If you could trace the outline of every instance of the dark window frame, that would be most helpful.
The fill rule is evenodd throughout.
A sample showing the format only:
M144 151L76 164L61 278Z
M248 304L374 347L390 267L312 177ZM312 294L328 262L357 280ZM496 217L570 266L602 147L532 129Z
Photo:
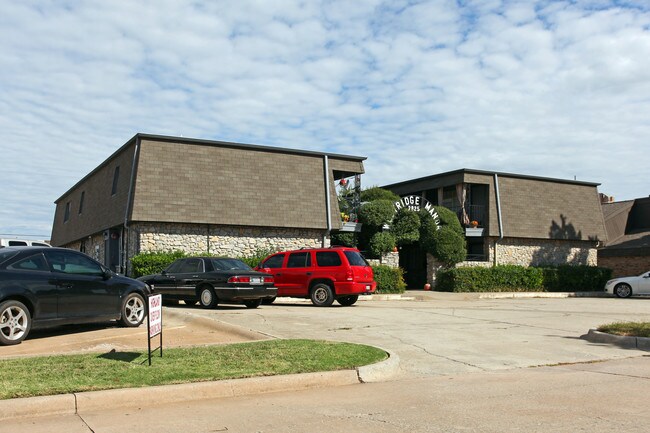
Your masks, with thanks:
M82 191L80 197L79 207L78 214L81 215L83 211L85 196L85 191Z
M112 185L111 196L113 196L117 194L118 185L119 181L120 167L119 165L115 167L114 172Z
M70 206L71 204L69 200L66 204L64 214L64 223L70 220Z

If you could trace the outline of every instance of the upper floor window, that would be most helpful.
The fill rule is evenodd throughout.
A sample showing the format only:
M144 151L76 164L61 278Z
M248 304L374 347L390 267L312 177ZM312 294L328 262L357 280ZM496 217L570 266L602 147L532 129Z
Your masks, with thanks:
M79 208L78 214L82 214L83 210L85 195L85 191L82 191L80 199Z
M70 216L70 204L69 200L66 204L64 216L64 222L66 222L69 220Z
M116 166L114 172L112 187L112 191L111 195L115 195L117 192L119 177L120 166Z

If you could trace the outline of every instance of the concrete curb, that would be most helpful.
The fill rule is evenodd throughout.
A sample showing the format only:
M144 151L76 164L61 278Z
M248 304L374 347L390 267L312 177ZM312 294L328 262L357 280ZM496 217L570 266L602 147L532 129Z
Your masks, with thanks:
M612 295L602 292L492 292L490 293L480 293L478 297L480 299L496 299L519 298L562 298L585 297L611 297Z
M71 415L123 407L142 407L188 401L240 396L283 391L291 391L323 387L330 387L380 381L389 378L399 370L399 359L397 355L387 351L389 356L387 360L374 364L351 369L328 372L321 372L249 378L136 388L128 388L48 396L0 400L0 420L25 417L52 415Z
M389 355L388 359L378 363L359 367L356 369L360 383L365 383L380 382L397 375L400 365L400 361L398 355L386 349L379 348L383 350Z
M591 328L586 335L581 336L581 338L594 343L600 343L611 344L628 349L635 349L647 351L650 351L650 338L626 336L620 336L601 332Z

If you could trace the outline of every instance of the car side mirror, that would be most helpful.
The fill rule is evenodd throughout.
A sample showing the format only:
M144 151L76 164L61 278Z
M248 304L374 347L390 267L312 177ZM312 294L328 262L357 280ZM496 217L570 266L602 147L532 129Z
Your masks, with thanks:
M167 274L166 270L162 270L164 271L161 271L161 275L166 276L164 275L168 275Z
M111 270L107 269L103 269L103 271L102 276L104 280L108 280L109 279L113 276L113 272Z

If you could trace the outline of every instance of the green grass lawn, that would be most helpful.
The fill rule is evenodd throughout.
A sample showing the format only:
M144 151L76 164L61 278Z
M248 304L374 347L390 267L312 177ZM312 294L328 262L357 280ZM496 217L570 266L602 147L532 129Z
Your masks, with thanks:
M650 337L650 322L619 322L600 326L597 330L601 332L623 336L646 337L646 338Z
M259 342L189 348L163 349L163 358L156 352L149 367L147 352L111 352L103 354L70 355L0 360L0 399L4 399L130 387L137 387L228 379L348 369L378 362L387 358L387 354L382 350L369 346L345 343L309 340L271 340Z

